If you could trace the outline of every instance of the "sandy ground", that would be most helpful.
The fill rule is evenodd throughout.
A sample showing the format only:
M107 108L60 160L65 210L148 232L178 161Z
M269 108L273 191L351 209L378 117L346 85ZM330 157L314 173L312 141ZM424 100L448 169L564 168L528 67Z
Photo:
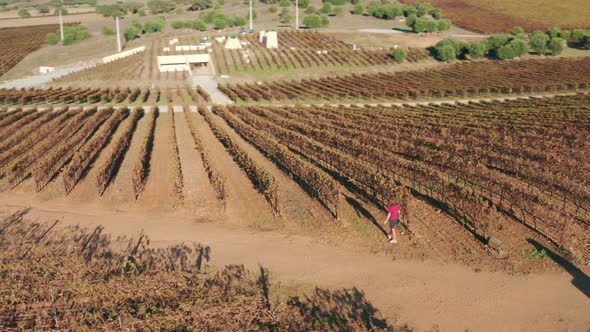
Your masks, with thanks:
M253 270L262 265L270 269L272 279L331 288L357 287L363 290L370 301L384 312L387 317L408 323L420 332L437 326L444 331L585 331L590 325L590 279L584 274L573 276L565 272L511 276L503 273L478 272L462 266L423 261L392 260L387 256L356 251L344 246L334 247L315 242L308 237L282 234L274 231L263 232L244 227L215 222L201 222L187 215L120 213L101 210L75 210L68 206L39 204L30 213L30 217L48 221L59 217L62 225L81 223L90 227L101 224L112 234L137 234L143 228L154 246L166 246L182 242L200 242L212 246L213 265L244 264ZM11 199L3 195L0 199L4 212L18 208L11 203Z

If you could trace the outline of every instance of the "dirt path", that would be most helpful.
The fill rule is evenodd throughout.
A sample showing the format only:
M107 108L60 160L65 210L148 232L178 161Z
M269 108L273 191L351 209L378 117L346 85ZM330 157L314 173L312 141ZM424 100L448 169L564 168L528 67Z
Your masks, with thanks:
M427 330L437 325L444 331L574 331L585 331L590 324L590 278L582 274L572 281L572 275L562 272L511 276L503 273L477 272L463 266L424 261L391 260L389 256L368 253L348 248L328 246L302 236L288 236L274 231L262 232L228 224L197 222L189 217L152 214L147 215L81 210L71 213L60 211L61 206L45 206L31 210L30 217L45 219L62 217L64 225L82 222L88 226L103 224L112 234L137 234L140 229L144 229L155 246L165 246L173 243L197 241L212 246L213 265L243 264L254 270L261 264L270 269L272 280L292 281L332 288L356 286L365 292L367 298L387 316L408 323L419 331ZM11 197L4 195L0 198L4 204L11 204ZM0 211L17 208L5 205Z
M103 200L109 204L119 205L124 204L129 204L135 202L134 192L132 185L132 176L133 170L139 158L140 149L144 139L148 133L147 131L148 119L149 114L145 113L141 119L140 117L134 132L128 149L116 175L103 195Z
M202 161L195 147L185 116L183 112L177 113L170 113L170 115L174 114L176 129L176 134L183 176L184 188L184 207L189 210L200 214L212 212L217 208L221 207L210 184Z
M252 158L268 171L276 179L279 189L279 204L281 212L281 217L284 221L302 224L307 223L312 225L328 221L334 218L322 207L318 201L312 199L288 175L277 167L273 162L268 159L258 150L239 136L236 132L231 129L223 119L212 113L211 117L214 122L226 131L232 140L237 144Z
M190 120L194 121L196 129L213 164L226 179L228 194L226 213L228 221L233 224L247 224L251 222L257 224L276 227L276 221L270 208L261 194L256 191L251 183L246 176L233 160L223 146L217 139L200 114L191 112L188 115Z
M176 199L173 189L173 174L171 164L171 150L172 144L170 140L170 114L166 112L160 112L156 121L154 144L150 164L150 169L146 185L144 191L139 195L138 202L140 202L143 208L158 210L163 209L171 211L175 209Z

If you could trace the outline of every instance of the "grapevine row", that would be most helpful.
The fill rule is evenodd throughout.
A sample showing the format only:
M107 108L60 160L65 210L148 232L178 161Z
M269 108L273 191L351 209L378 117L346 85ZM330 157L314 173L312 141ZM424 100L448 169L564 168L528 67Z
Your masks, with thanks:
M132 177L132 183L136 200L145 187L150 166L151 155L153 148L156 122L159 112L155 106L151 111L148 116L147 133L142 143L139 154L139 157L134 167Z

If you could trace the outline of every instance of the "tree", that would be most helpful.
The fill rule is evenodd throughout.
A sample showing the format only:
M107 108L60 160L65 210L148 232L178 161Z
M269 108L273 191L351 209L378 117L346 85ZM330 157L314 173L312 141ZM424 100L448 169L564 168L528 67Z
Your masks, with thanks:
M556 56L561 54L562 53L564 49L564 45L565 41L559 37L555 37L550 40L548 44L548 48L552 55Z
M22 18L26 18L31 17L31 14L30 14L28 9L26 8L20 8L18 12L18 15Z
M165 23L163 20L157 19L156 20L150 21L145 22L143 26L143 31L146 33L160 32L163 30Z
M118 4L114 4L110 5L105 5L97 6L96 8L96 12L100 14L104 17L122 17L126 15L127 11L122 5Z
M437 49L437 56L439 60L447 62L451 62L456 60L457 58L456 54L457 52L455 48L451 45L446 44Z
M590 34L588 34L579 39L580 41L580 47L584 49L590 49Z
M477 42L468 45L468 53L472 59L481 59L485 56L487 49L485 44L481 42Z
M133 26L129 26L125 31L124 34L126 41L129 41L139 37L140 33L140 31L137 27Z
M126 2L122 4L123 8L128 12L130 12L134 14L137 14L139 10L143 8L143 4L138 2Z
M364 12L364 8L362 4L356 4L352 12L353 14L358 15L362 15Z
M524 33L524 29L520 27L516 27L512 30L511 34L514 36L518 36L516 35L522 34Z
M175 2L168 0L150 0L147 4L148 7L152 13L153 14L168 13L172 11L176 8L176 6Z
M532 50L539 54L544 54L546 53L548 48L549 36L543 32L537 31L532 34L530 41L530 45Z
M434 9L430 11L430 15L435 19L438 20L442 19L443 15L442 9L438 8L434 8Z
M417 19L417 16L415 15L411 15L407 17L405 23L406 21L406 25L413 28L414 25Z
M320 16L316 15L309 15L305 17L304 18L303 22L306 27L311 28L317 28L321 27L322 24Z
M437 31L444 32L444 31L448 31L451 27L451 23L450 21L445 19L442 19L437 22Z
M406 51L401 48L396 48L389 53L389 56L395 60L395 61L399 63L404 62L407 56Z
M510 41L510 36L504 35L496 35L489 37L486 41L486 46L488 51L496 50L505 45Z
M60 40L56 33L48 33L46 36L46 40L47 44L52 45L57 45Z
M525 40L521 39L515 39L510 42L510 44L513 50L515 58L516 57L520 57L528 54L530 49L529 43Z
M310 0L299 0L298 3L298 7L302 9L304 9L308 7L310 3Z
M499 48L497 52L498 57L503 60L512 59L516 57L515 52L512 45L510 43Z
M434 10L434 7L429 3L417 3L415 7L417 12L417 16L420 17L424 16L424 15L428 14Z
M580 40L581 39L586 35L586 31L582 29L575 29L573 32L571 37L574 39Z
M552 27L548 32L548 33L551 38L551 39L556 38L560 36L561 30L559 27Z
M559 37L565 40L569 40L571 38L572 34L571 32L567 30L562 30L559 36Z

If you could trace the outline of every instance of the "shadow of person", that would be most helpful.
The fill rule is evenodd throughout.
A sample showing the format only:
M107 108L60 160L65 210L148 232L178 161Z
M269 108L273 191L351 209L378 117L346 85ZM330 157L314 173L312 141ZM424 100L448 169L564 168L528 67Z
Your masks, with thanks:
M545 246L541 244L535 240L530 238L526 240L532 245L539 251L544 250L549 258L550 258L564 269L573 277L572 284L587 297L590 298L590 277L570 262L561 256Z
M386 237L388 233L383 229L381 225L370 212L363 207L362 204L355 199L349 196L345 195L346 201L349 204L353 207L356 213L360 216L362 216L369 220L370 220Z

